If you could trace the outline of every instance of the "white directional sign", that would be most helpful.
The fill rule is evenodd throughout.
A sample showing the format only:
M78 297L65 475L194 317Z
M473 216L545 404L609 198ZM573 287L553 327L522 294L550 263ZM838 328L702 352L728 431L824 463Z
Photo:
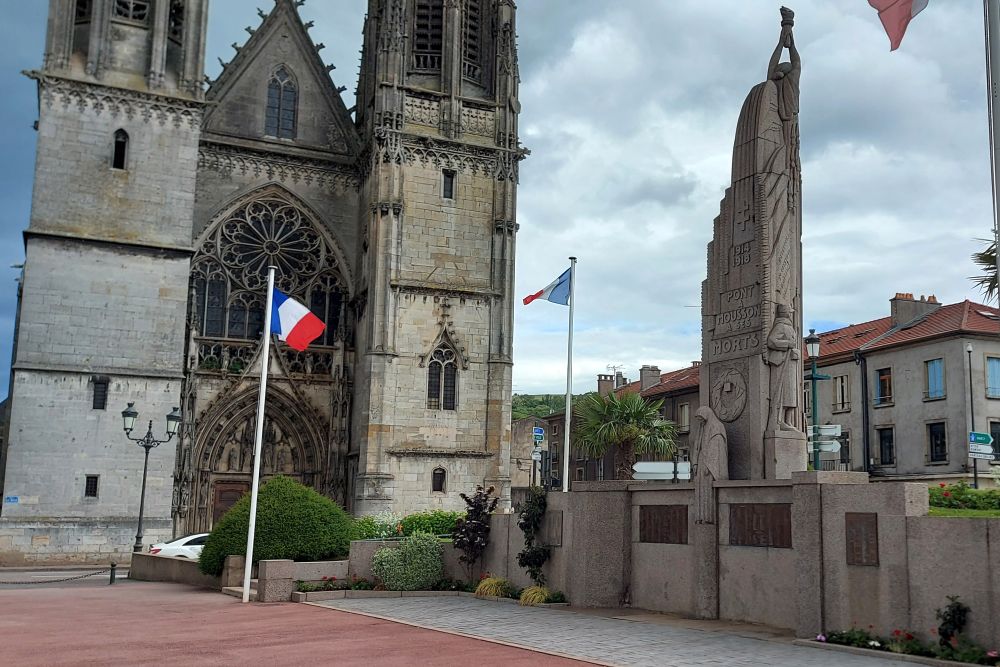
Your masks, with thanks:
M969 449L970 453L987 454L992 456L994 452L992 445L976 444L974 443L969 445Z
M807 445L807 449L810 453L814 451L814 444L818 444L820 452L836 453L840 451L841 447L841 442L834 440L820 440L818 441L809 441Z
M977 453L975 452L970 452L969 457L973 459L988 460L993 460L994 456L992 453L988 454Z
M838 437L842 435L842 426L838 424L829 424L827 425L817 425L809 427L809 434L813 436L826 437L824 438Z

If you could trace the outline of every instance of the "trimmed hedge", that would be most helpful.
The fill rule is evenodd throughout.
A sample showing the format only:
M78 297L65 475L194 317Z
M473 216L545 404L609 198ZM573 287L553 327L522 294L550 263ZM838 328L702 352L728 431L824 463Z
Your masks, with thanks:
M433 535L451 535L454 531L457 520L465 517L465 512L456 512L440 510L429 511L417 513L406 516L402 519L403 534L408 536L420 532L429 533Z
M313 490L289 478L280 476L272 479L260 488L258 500L253 561L279 559L306 561L337 559L346 557L355 531L352 518L337 504ZM199 568L205 574L220 575L227 555L246 555L246 543L249 524L250 494L246 494L226 513L215 527L206 542L199 561Z
M432 590L433 586L442 578L443 568L443 548L439 539L433 535L419 532L403 539L398 548L381 548L373 555L371 565L373 574L380 579L387 590L400 591Z
M963 481L950 485L943 483L929 489L929 503L931 507L978 510L1000 510L1000 490L994 489L973 489Z

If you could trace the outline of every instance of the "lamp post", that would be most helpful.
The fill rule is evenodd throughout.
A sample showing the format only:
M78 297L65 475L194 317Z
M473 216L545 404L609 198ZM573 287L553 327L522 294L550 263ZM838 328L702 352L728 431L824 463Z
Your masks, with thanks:
M813 448L813 470L819 472L821 466L820 457L820 450L818 444L818 426L819 422L818 407L818 394L817 383L818 379L817 366L817 361L820 351L820 337L815 333L815 329L810 329L810 334L805 340L807 354L811 361L811 371L810 375L811 389L812 430Z
M973 379L972 360L973 346L971 342L967 342L966 346L966 350L968 357L969 385L970 430L970 434L975 431L975 425L974 406L975 396L973 386ZM974 477L973 488L978 489L978 459L973 459L973 467Z
M144 464L137 532L133 552L139 553L142 549L144 503L148 466L149 453L151 449L171 440L176 433L182 419L179 407L174 407L173 411L166 416L167 425L166 430L167 436L165 440L156 440L153 435L152 430L153 423L150 419L147 433L142 438L130 438L138 417L138 412L134 409L134 402L129 402L127 408L122 412L123 426L127 439L136 443L145 450Z

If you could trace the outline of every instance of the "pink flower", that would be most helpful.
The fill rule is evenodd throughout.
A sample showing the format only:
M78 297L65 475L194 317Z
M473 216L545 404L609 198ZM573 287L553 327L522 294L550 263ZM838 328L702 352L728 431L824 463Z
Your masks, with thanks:
M939 487L941 488L945 488L947 486L946 483L939 483Z
M1000 657L1000 653L996 650L992 650L987 652L987 657L994 658Z
M816 637L816 641L822 642L826 642L827 641L826 636L822 634L818 634Z

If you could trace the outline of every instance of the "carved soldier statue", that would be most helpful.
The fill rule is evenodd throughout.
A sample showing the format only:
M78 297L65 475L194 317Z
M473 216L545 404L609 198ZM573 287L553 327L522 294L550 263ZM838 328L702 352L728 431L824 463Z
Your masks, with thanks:
M696 523L707 524L715 524L716 504L713 482L728 479L728 441L725 426L710 407L703 406L695 413L695 427L696 431L694 440L696 444L695 461L695 509Z
M774 321L766 342L767 348L763 355L764 361L770 368L769 389L768 432L797 431L795 415L798 404L798 396L795 390L800 356L800 341L792 321L790 308L782 304L777 304Z

